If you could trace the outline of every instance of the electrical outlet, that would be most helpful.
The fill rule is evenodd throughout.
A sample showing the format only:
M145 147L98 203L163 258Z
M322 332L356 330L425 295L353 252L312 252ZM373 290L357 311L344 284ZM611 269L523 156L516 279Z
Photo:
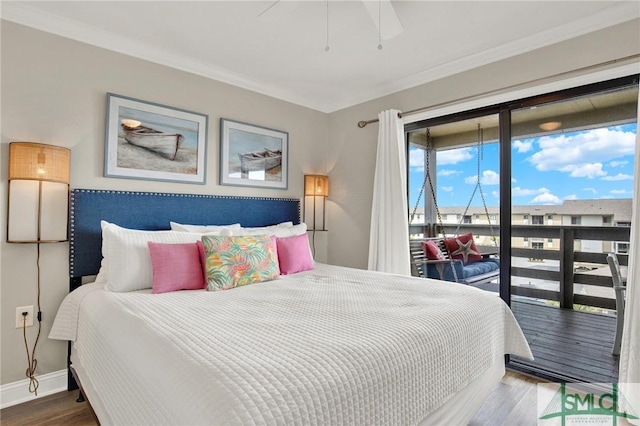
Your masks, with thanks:
M16 307L16 328L23 328L23 312L27 312L27 316L26 325L28 327L33 326L34 322L34 306L32 305L30 306Z

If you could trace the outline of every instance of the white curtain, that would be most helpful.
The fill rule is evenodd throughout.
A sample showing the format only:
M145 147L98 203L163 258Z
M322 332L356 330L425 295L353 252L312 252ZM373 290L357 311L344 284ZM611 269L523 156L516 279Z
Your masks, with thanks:
M408 226L407 181L406 147L403 122L398 116L399 110L387 110L379 114L379 130L371 221L368 268L370 270L406 275L410 275L409 235Z
M640 212L638 206L640 199L640 135L637 128L636 135L633 205L631 229L631 237L629 249L629 262L627 282L625 315L620 358L619 380L622 393L629 403L633 414L640 415L640 283L640 266L637 261L640 254ZM640 96L639 94L638 107L638 124L640 124ZM634 424L640 424L639 420L629 420Z

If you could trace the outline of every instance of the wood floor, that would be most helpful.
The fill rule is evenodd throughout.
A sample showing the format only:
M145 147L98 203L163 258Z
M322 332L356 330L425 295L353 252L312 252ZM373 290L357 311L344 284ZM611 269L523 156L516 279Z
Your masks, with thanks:
M616 327L616 317L573 310L568 310L539 304L520 301L512 301L512 309L528 341L535 359L534 361L520 360L516 357L511 358L522 364L532 366L537 369L553 372L562 372L563 378L572 379L566 381L576 381L596 383L613 383L618 381L618 368L619 358L611 354Z
M483 407L479 410L469 426L516 426L537 425L536 404L531 402L536 400L536 385L540 380L526 376L516 372L507 372L500 384L496 387ZM86 403L76 403L78 391L57 393L43 398L0 410L0 423L4 426L32 426L39 425L60 426L85 426L97 425Z
M36 425L59 426L75 426L96 425L93 415L86 402L80 403L76 402L78 395L78 391L68 392L65 391L0 410L0 424L3 426L7 425L24 426Z
M478 411L468 426L538 426L537 405L537 384L544 381L512 371L508 371L493 391L486 402Z

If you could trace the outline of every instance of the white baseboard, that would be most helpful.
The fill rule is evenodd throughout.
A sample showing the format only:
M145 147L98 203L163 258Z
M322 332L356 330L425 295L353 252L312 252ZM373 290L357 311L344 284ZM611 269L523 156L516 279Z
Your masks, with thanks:
M25 402L37 399L49 395L67 390L67 369L36 376L39 383L38 392L37 396L29 392L29 378L0 386L0 409L2 409Z

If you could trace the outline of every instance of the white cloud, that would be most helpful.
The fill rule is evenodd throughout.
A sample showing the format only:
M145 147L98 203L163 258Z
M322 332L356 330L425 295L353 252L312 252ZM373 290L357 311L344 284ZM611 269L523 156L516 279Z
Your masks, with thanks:
M584 191L592 192L594 194L598 193L597 192L597 190L595 188L591 187L586 187L588 188L583 188Z
M483 185L499 185L500 176L497 172L490 170L486 170L482 172L481 183ZM469 177L465 178L465 183L470 184L477 184L477 175L469 176Z
M566 196L562 199L567 200L577 200L578 198L576 194L572 194L567 196Z
M538 141L540 150L532 155L527 159L540 171L558 170L571 173L576 173L574 177L583 177L585 172L594 165L628 155L633 155L635 147L635 135L632 131L625 132L619 129L601 128L575 134L547 136L541 137ZM600 167L599 171L593 169L591 176L602 176L606 174Z
M549 189L543 187L535 189L528 189L517 187L513 187L512 190L512 196L520 197L525 196L531 196L531 195L547 193L549 192Z
M514 178L512 177L511 181L512 183L516 183L517 182L516 178Z
M548 192L543 193L537 196L532 200L531 199L530 204L538 204L547 205L562 204L562 200L558 197Z
M625 174L620 173L614 176L606 176L602 178L602 180L609 181L616 181L629 180L633 180L633 176Z
M491 193L494 198L499 198L500 196L500 195L499 191L492 191L492 193Z
M591 179L600 176L605 176L608 174L602 170L602 163L587 163L589 164L572 165L568 165L561 168L558 170L565 172L569 172L571 177L585 177Z
M621 189L623 190L611 190L610 193L613 194L619 195L623 194L627 194L628 193L627 190Z
M609 164L610 167L620 167L628 164L630 162L628 161L611 161Z
M454 164L472 159L474 155L474 148L461 148L442 151L437 151L437 164L441 165Z
M425 163L424 154L424 150L418 149L411 149L409 153L409 167L415 171L424 172L424 161Z
M516 140L513 142L513 146L516 150L517 148L518 153L525 153L531 151L533 144L531 140L526 141Z
M449 176L456 175L462 173L461 171L448 169L442 169L437 173L439 177L440 176L446 177Z
M442 190L446 192L452 192L453 190L453 186L444 186L440 188L442 189Z

